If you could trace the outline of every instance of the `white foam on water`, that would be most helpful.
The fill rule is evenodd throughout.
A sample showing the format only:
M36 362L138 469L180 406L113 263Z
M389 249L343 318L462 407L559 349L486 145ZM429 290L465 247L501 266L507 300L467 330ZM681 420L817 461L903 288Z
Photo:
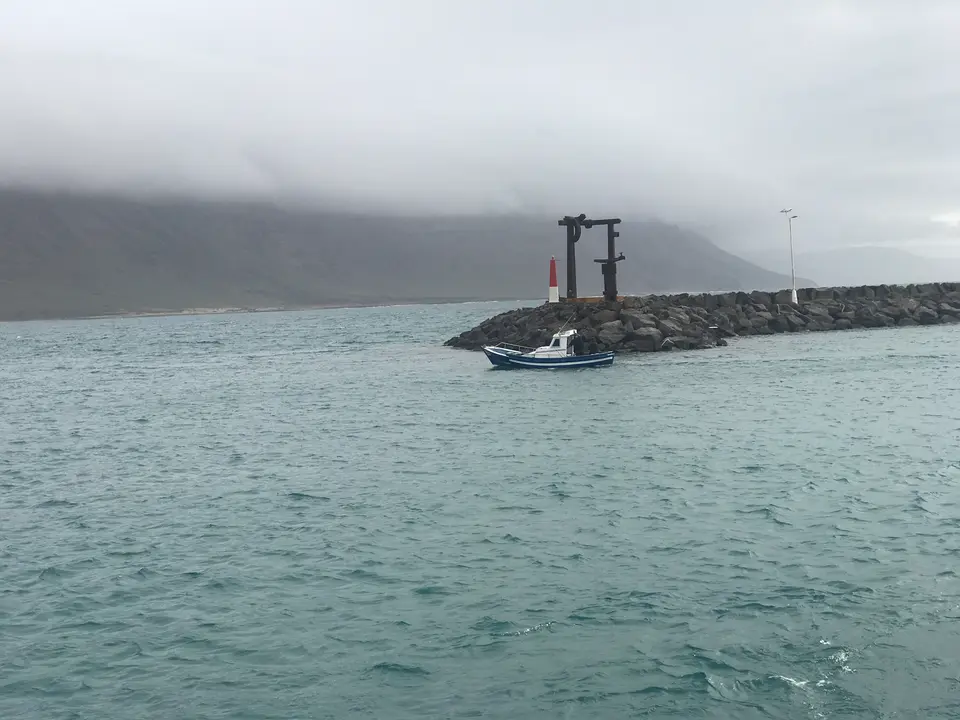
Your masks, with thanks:
M790 685L797 688L802 688L808 685L809 681L805 680L800 680L781 675L773 675L772 678L778 679L785 682Z

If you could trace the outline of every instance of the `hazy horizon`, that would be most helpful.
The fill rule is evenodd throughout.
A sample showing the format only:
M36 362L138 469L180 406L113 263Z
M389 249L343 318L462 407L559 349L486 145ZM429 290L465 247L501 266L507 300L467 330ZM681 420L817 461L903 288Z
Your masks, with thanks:
M210 0L199 7L181 0L126 2L115 0L9 0L0 7L0 23L13 30L0 48L0 88L8 102L0 122L0 181L3 185L302 202L329 208L447 214L518 213L551 216L580 212L657 218L701 232L729 251L786 250L786 226L780 208L794 208L796 245L809 251L864 244L901 247L932 256L960 256L960 151L952 140L960 109L960 81L952 71L960 57L954 38L960 27L960 5L932 0L919 7L890 0L787 3L689 1L683 4L600 0L587 11L573 2L490 2L472 5L416 0L407 3Z

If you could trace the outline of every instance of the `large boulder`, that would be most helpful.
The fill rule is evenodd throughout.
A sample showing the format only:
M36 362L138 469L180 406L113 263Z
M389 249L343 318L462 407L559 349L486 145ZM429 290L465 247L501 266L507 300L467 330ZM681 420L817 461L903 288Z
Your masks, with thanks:
M833 330L834 328L834 321L832 317L828 315L824 316L815 315L808 318L807 329L814 332Z
M788 326L789 332L798 332L807 329L807 321L801 316L797 314L791 313L782 316L785 320Z
M594 325L599 327L611 322L619 320L619 312L611 309L602 309L593 313L592 320Z
M909 298L902 298L892 304L893 306L901 309L906 314L913 315L921 306L920 302L916 299L907 297ZM900 317L904 316L902 313Z
M889 327L897 324L897 320L884 312L876 312L869 308L861 308L857 312L857 318L854 322L862 327L868 328ZM913 320L908 314L903 317Z
M792 290L783 290L776 293L773 299L774 303L782 305L792 305Z
M639 352L653 352L659 350L663 340L663 336L661 332L655 328L643 327L634 330L628 333L624 340L624 345L630 349Z
M691 321L689 314L682 309L673 307L668 307L663 310L661 314L661 319L668 319L674 321L681 327L689 325Z
M607 347L613 347L617 345L626 337L627 333L623 323L619 320L615 320L604 323L600 327L597 334L597 339L599 343Z
M628 330L643 328L656 328L657 324L657 318L650 314L633 309L624 309L620 314L620 320Z
M684 334L684 328L675 320L669 318L661 320L658 324L658 328L664 336L671 337L682 335Z
M718 312L711 315L709 322L717 327L719 335L726 336L730 336L735 334L734 325L730 317L726 314Z
M749 318L745 314L739 313L733 321L733 325L736 332L739 333L752 330L753 327Z
M939 323L939 316L937 312L925 307L917 311L916 315L914 316L917 322L922 325L930 325Z
M809 317L821 317L829 320L832 319L828 308L824 305L817 303L811 303L803 304L802 312Z
M780 333L791 331L791 326L785 315L777 315L772 317L768 323L768 327L775 332Z

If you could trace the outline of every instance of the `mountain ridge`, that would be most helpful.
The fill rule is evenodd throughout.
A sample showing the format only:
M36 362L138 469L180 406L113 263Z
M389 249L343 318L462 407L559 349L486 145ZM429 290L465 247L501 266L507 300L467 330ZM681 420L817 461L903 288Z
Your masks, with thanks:
M500 300L546 297L548 258L556 256L563 295L565 236L556 219L523 215L471 216L398 216L344 212L260 202L118 196L73 192L8 189L0 190L0 320L62 318L209 308L300 308L335 305ZM627 258L618 268L619 288L624 294L779 289L789 286L789 277L771 272L723 250L697 234L674 225L654 220L623 220L617 247ZM579 294L601 294L601 270L592 260L606 255L605 233L586 229L577 247Z
M930 257L914 253L900 248L876 245L863 245L823 249L814 249L795 253L795 264L798 270L815 276L822 285L829 287L858 285L900 285L935 282L951 282L960 280L960 258ZM740 253L744 258L774 270L789 271L789 254L780 251L762 250L753 250Z

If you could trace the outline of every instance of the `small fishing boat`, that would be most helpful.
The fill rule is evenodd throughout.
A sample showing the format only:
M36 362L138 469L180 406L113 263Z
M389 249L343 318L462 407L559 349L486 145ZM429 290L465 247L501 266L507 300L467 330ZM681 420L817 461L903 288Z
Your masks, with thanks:
M495 368L578 368L611 365L615 359L612 351L579 355L575 353L572 341L577 332L574 328L555 333L550 344L533 349L507 343L502 343L483 347L483 351Z

